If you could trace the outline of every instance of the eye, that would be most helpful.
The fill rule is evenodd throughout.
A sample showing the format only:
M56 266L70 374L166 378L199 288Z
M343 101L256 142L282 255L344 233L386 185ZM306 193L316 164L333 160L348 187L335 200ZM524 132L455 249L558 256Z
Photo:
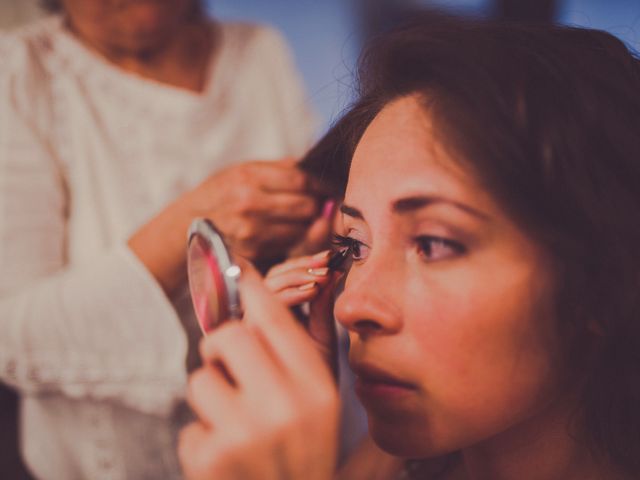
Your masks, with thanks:
M465 253L466 249L462 244L445 238L430 236L420 236L415 239L419 254L427 261L432 262L452 258L461 254Z
M338 247L338 249L349 249L349 255L353 261L358 261L363 259L367 256L365 254L369 247L362 242L351 237L334 234L334 239L333 237L332 243Z

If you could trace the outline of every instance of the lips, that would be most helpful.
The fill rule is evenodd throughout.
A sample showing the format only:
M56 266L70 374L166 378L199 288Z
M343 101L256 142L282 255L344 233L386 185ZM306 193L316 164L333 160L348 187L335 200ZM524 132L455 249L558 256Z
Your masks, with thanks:
M381 400L384 401L397 400L413 393L418 389L418 386L405 380L398 378L390 373L371 365L361 363L355 364L352 363L352 368L357 377L357 381L355 387L357 395L364 401L370 400L377 401Z

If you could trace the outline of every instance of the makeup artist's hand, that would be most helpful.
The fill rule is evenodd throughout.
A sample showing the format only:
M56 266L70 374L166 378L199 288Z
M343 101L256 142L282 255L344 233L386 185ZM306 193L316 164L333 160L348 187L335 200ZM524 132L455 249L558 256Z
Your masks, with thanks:
M193 191L192 206L199 216L210 218L224 234L225 238L236 253L246 258L253 259L280 254L303 239L309 226L318 215L320 207L315 196L319 193L314 188L313 181L297 168L296 160L285 160L277 162L251 162L228 168L213 175Z
M326 480L332 478L336 463L339 402L334 380L324 361L305 331L296 321L286 307L264 286L261 277L244 266L241 289L245 312L243 322L228 322L201 340L201 350L204 366L190 376L188 399L199 420L182 430L179 445L179 455L186 477L192 480L216 479L269 480Z
M336 213L337 202L332 199L327 199L323 205L321 215L317 217L309 227L302 239L288 251L289 258L304 256L320 251L329 247L333 230L334 231L337 218Z
M272 162L249 162L227 168L212 175L198 186L180 197L133 234L127 244L168 293L183 282L186 276L185 261L185 245L187 228L194 217L204 217L212 220L223 233L236 254L253 260L271 258L285 253L304 238L310 226L319 215L320 206L316 197L318 193L314 183L297 167L294 159Z

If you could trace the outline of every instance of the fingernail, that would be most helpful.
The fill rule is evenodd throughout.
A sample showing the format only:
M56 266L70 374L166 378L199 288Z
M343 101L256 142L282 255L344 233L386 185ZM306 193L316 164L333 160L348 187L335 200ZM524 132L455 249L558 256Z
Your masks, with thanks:
M329 257L331 250L326 250L312 256L312 259L317 260L321 260Z
M328 219L332 216L334 208L336 204L335 200L331 199L330 199L326 201L325 201L322 212L322 217L326 219Z
M309 273L316 276L326 276L329 271L330 270L326 267L322 267L324 268L310 268L306 271Z
M298 289L303 291L310 290L314 288L316 284L315 282L309 282L311 283L304 284L298 287Z

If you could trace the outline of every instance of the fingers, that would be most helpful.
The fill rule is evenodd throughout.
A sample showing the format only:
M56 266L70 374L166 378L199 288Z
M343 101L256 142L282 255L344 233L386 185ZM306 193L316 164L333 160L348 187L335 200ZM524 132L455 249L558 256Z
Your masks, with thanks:
M311 340L286 307L263 285L262 280L257 273L250 271L244 272L241 281L241 290L245 312L244 321L258 329L273 353L289 375L297 381L313 390L324 380L331 379L331 374Z
M279 275L285 272L303 267L304 268L318 268L326 266L331 252L330 250L325 250L314 255L310 255L293 258L272 267L270 271L268 272L267 277Z
M200 419L200 423L191 424L181 432L179 454L187 479L218 478L306 478L304 472L319 472L317 478L329 478L334 470L339 406L337 391L328 369L306 333L295 321L288 310L262 285L262 279L246 261L237 259L243 272L241 286L245 310L244 322L228 322L201 341L201 352L206 366L193 374L190 380L188 400ZM216 364L223 365L226 373L221 373Z
M302 223L270 222L257 222L246 228L239 240L247 239L248 241L254 240L258 246L262 245L277 246L288 245L303 234L306 228L306 224Z
M337 336L335 322L333 313L335 296L334 295L335 286L342 274L337 272L332 272L328 281L324 286L312 300L310 304L310 310L307 325L307 331L316 344L316 348L319 350L334 373L337 374L337 354L336 349Z
M194 410L203 421L223 431L236 431L239 425L256 422L285 420L294 406L296 386L287 374L280 358L272 353L269 344L263 341L259 333L242 322L231 322L224 325L201 342L201 354L210 366L212 361L224 368L224 375L218 374L216 367L203 368L189 384L193 394L191 402L194 406ZM221 386L219 382L225 382L227 386ZM209 395L218 395L217 399Z
M247 209L247 213L251 215L259 215L271 220L292 221L310 221L318 214L318 205L315 197L307 194L284 192L259 192L256 196L255 200L251 206Z
M309 284L322 284L328 282L328 275L329 271L327 267L308 268L305 266L287 270L277 275L273 275L269 274L265 279L265 284L271 291L276 292L291 288L299 288L303 287L310 288Z
M274 266L265 277L264 282L268 289L275 293L280 301L291 307L312 300L318 293L321 287L329 281L329 271L327 267L330 251L326 250L315 255L295 258Z
M253 259L258 257L267 258L279 255L285 252L287 248L301 238L306 228L306 224L298 223L274 223L250 221L245 223L233 233L227 235L227 240L237 254Z
M217 362L223 364L234 384L234 388L242 391L248 395L260 397L262 393L283 381L279 359L271 354L268 350L268 346L261 342L257 335L244 322L229 322L219 327L215 334L203 338L200 347L202 356L208 363Z
M272 268L265 278L264 283L271 291L276 292L277 298L285 305L290 307L307 302L311 303L310 313L309 317L305 323L308 333L314 341L318 350L323 356L327 364L335 371L335 350L336 334L333 314L334 292L335 285L341 274L332 272L326 267L330 256L330 251L326 251L314 256L299 257L282 263Z
M302 170L298 169L294 160L287 159L279 161L253 162L250 165L252 170L252 174L258 178L261 188L268 192L303 192L312 189L313 182L309 178Z
M193 422L183 428L180 432L178 447L178 454L182 468L186 478L190 480L203 480L207 478L214 478L215 472L215 467L212 463L211 454L212 450L212 442L215 438L207 427L201 423Z
M204 361L208 366L196 371L190 378L188 400L193 409L205 426L209 425L229 441L233 436L237 441L243 437L248 440L246 433L262 425L277 424L288 421L292 412L296 407L297 385L286 372L279 356L272 354L269 344L263 340L258 332L242 322L230 322L216 330L201 342L201 352ZM220 373L215 364L224 366L225 374Z
M210 427L214 425L218 428L224 428L224 424L221 425L215 421L220 417L220 412L225 412L223 419L229 420L235 417L234 413L238 408L232 397L233 387L213 365L209 364L205 365L192 373L189 378L187 394L187 400L189 405L196 414L206 425Z
M303 287L286 289L276 293L276 297L285 305L289 307L293 307L313 300L318 295L319 287L317 284L313 283Z
M328 246L331 233L334 221L336 202L333 200L327 200L323 206L321 215L315 219L306 232L300 243L294 246L289 253L292 256L297 256L320 250Z
M296 167L295 161L289 159L275 162L251 162L230 167L211 176L188 196L184 209L191 216L201 216L209 218L214 222L240 254L253 258L279 256L286 253L292 246L301 242L311 225L314 240L323 235L327 227L314 222L320 211L319 200L322 196L303 172Z

